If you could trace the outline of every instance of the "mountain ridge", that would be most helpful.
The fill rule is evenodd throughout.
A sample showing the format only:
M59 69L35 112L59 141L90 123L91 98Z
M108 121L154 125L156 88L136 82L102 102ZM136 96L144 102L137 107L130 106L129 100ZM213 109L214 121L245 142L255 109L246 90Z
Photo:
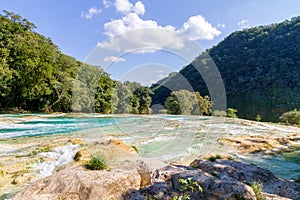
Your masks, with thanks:
M153 104L163 104L165 99L169 96L170 90L166 86L178 84L178 77L183 76L189 83L194 91L199 91L201 95L209 95L211 92L199 72L199 67L207 66L200 63L206 60L209 55L219 70L225 87L227 99L227 107L233 107L239 110L238 115L243 118L254 119L257 114L261 115L264 121L277 121L280 114L289 110L300 107L300 21L300 16L279 23L254 27L234 32L228 36L217 45L200 54L192 63L184 67L177 73L172 73L166 78L151 86L154 93L153 97ZM172 87L179 90L188 88Z

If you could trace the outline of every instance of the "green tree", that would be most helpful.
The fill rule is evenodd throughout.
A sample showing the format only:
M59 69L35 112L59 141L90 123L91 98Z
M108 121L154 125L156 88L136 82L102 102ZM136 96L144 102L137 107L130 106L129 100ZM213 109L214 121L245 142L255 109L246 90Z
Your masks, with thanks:
M139 109L140 105L138 97L134 95L132 95L130 99L131 104L132 106L131 105L131 109L130 113L135 114L139 114Z
M124 84L123 84L120 82L116 82L116 86L114 91L113 94L113 107L115 107L115 112L113 113L130 113L132 109L132 104L131 100L132 92L131 92L129 87Z
M1 108L5 108L16 107L32 111L42 111L46 112L61 111L67 112L71 111L80 112L119 113L129 113L146 114L150 113L151 97L152 91L147 87L142 86L138 83L134 82L126 82L123 84L115 81L98 66L92 66L78 61L62 53L54 43L50 39L43 36L34 31L35 25L20 16L4 10L4 15L0 14L0 104Z
M293 124L300 125L300 110L294 109L294 110L286 112L281 115L279 119L281 120L279 121L289 124Z
M75 60L75 59L68 56L60 53L57 62L56 70L54 74L54 81L52 81L52 93L50 97L48 99L49 103L47 104L49 112L54 111L72 111L72 106L71 108L72 100L72 92L74 84L76 80L79 68L80 63Z
M133 95L138 99L139 105L138 110L139 114L149 114L150 112L150 108L151 102L152 100L150 94L151 96L152 92L149 87L147 87L141 86L134 90Z
M170 114L178 115L181 114L181 111L179 102L174 93L172 94L171 92L171 95L166 99L165 104L165 108L167 109L167 113Z
M99 80L98 81L95 98L95 111L98 112L106 114L113 113L114 113L116 109L112 103L113 98L113 94L115 85L115 82L110 78L108 74L103 72L101 75Z
M199 92L192 92L185 90L182 90L178 91L172 92L165 102L165 107L168 111L169 114L175 114L192 115L190 114L198 115L207 114L207 115L211 113L211 108L212 104L209 97L208 96L202 97Z
M212 103L209 96L206 96L202 97L199 92L195 92L195 93L197 100L198 104L196 103L194 103L193 110L192 109L192 114L197 115L210 115L212 110Z
M233 118L237 118L238 117L236 113L237 113L237 109L231 108L227 108L226 113L227 113L227 117Z

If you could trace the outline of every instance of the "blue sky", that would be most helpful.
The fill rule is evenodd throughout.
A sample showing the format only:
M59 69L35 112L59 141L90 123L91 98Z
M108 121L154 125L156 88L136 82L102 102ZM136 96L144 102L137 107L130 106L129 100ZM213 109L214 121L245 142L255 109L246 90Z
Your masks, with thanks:
M14 12L34 23L37 27L36 31L52 39L61 51L79 60L102 66L116 79L125 80L145 79L145 83L155 81L172 71L176 71L199 54L202 50L215 45L225 37L234 31L253 26L279 22L300 14L300 4L298 0L182 0L166 0L160 1L148 0L41 0L1 0L0 9ZM191 47L194 52L188 52Z

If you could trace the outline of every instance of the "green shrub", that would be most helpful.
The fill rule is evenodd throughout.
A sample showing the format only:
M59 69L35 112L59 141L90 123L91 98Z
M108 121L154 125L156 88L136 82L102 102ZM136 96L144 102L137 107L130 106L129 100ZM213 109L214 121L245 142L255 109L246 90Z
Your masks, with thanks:
M255 120L259 122L259 120L260 122L262 118L258 113L255 118Z
M237 118L238 117L236 113L238 112L236 109L232 108L227 108L226 113L227 115L225 116L232 118Z
M222 156L218 154L214 155L216 156L211 156L207 158L206 159L212 162L216 161L218 159L222 159Z
M266 197L262 194L263 190L263 186L262 183L255 181L251 184L251 187L253 190L256 196L257 200L266 200Z
M300 110L295 109L295 110L283 113L280 117L280 121L288 124L293 124L300 125Z
M107 168L107 162L104 156L91 156L91 159L89 161L86 165L87 168L93 170L103 170Z
M219 117L226 117L226 112L225 111L215 110L212 112L212 116Z

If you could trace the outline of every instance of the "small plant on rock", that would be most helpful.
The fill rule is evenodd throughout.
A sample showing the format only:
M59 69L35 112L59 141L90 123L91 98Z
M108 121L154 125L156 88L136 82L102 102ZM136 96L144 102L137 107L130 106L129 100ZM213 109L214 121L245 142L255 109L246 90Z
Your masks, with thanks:
M216 161L218 159L222 159L222 156L218 154L217 155L208 157L207 159L212 162Z
M107 162L104 156L91 156L91 159L89 161L86 165L87 168L93 170L103 170L107 168Z
M186 178L188 179L179 179L180 189L181 195L173 197L173 200L189 200L191 199L189 194L187 193L191 193L198 192L196 191L202 192L202 187L197 183L199 182L195 181L191 178Z
M256 196L257 200L266 200L266 197L262 194L263 190L263 186L261 182L254 181L251 185L251 187L253 190Z
M190 199L189 195L185 194L179 196L175 196L174 195L173 200L190 200Z
M186 191L191 190L192 192L193 193L197 191L203 192L202 191L202 187L197 183L199 182L195 181L191 178L186 178L188 179L179 179L180 187L181 192L182 192Z

